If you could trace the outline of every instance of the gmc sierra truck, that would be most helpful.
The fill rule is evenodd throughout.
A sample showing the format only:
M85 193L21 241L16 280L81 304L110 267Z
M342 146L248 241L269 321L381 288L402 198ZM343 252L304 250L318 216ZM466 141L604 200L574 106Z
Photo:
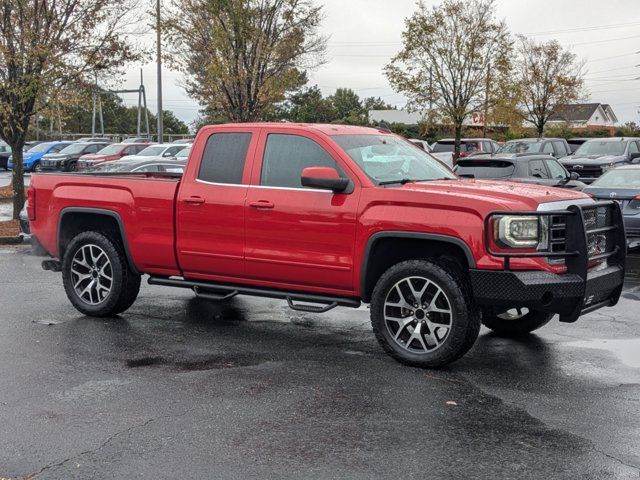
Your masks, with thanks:
M351 126L282 124L211 125L199 131L183 175L162 173L120 174L99 173L39 174L32 177L27 206L33 234L53 258L42 263L45 269L61 272L68 300L83 314L105 318L125 312L135 301L143 273L150 284L192 289L197 296L221 302L240 294L285 299L292 309L321 313L336 307L356 307L369 302L373 332L385 351L400 362L421 367L440 367L462 357L475 342L482 324L502 335L526 334L546 324L557 313L562 322L574 322L582 314L616 304L622 289L626 256L625 233L618 203L596 201L584 194L550 187L459 178L443 164L402 138L378 129Z

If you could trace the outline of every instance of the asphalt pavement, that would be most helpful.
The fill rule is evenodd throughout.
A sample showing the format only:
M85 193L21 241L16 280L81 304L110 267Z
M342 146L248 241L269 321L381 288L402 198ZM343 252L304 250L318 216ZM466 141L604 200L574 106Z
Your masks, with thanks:
M367 309L339 309L320 315L290 311L282 301L238 297L221 304L195 299L190 292L144 284L137 303L118 319L102 320L84 317L71 307L63 292L60 274L41 271L39 259L24 246L0 249L0 478L73 479L269 479L370 479L374 478L459 479L636 479L640 477L640 258L632 258L623 300L615 307L592 313L569 325L554 321L536 333L518 341L499 338L483 329L475 347L461 360L443 370L427 371L399 365L381 351L371 332Z

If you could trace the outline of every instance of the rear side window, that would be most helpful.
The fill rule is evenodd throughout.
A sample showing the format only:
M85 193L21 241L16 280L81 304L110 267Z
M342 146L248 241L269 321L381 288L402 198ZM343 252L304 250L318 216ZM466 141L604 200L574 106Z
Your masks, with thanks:
M340 171L336 163L326 150L314 141L303 136L284 134L272 134L268 136L263 160L261 178L261 185L268 186L295 188L303 188L301 182L301 175L304 168L309 167L333 167Z
M483 179L489 179L508 178L513 175L515 168L514 164L512 162L500 160L459 160L455 169L455 171L459 176Z
M433 151L434 153L447 152L453 152L454 150L454 143L452 142L437 142L434 146Z
M242 178L248 150L252 135L251 133L217 133L211 135L207 141L203 155L198 175L198 179L214 183L231 184L242 184Z
M553 144L555 148L557 156L564 156L568 154L568 152L565 145L562 141L554 141Z

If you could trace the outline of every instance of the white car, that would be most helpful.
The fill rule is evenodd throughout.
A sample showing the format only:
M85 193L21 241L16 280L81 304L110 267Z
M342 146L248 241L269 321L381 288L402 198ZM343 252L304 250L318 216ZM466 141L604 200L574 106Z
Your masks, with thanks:
M150 157L166 159L172 159L182 150L190 146L185 144L155 144L145 148L136 154L123 157L121 159L134 160L139 159L146 160L150 159Z

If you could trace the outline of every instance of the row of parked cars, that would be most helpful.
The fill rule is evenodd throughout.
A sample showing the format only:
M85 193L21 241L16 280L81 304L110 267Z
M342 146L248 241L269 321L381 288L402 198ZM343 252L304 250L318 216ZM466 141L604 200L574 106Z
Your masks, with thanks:
M478 179L512 181L579 190L601 200L617 200L622 209L629 248L640 247L640 138L615 137L611 138L584 138L567 140L559 138L533 138L508 141L501 145L489 139L462 139L460 159L453 166L453 139L447 139L436 142L430 149L431 155L448 165L461 177Z
M63 141L33 142L27 146L23 155L23 166L25 171L29 172L52 171L61 171L68 172L98 169L105 171L115 167L119 171L138 171L156 172L161 171L182 172L192 140L178 140L172 143L164 144L155 144L144 138L133 138L117 143L101 138L82 138L75 141ZM10 149L7 145L0 145L0 151L3 155L0 159L0 166L8 170L13 168L13 161Z

